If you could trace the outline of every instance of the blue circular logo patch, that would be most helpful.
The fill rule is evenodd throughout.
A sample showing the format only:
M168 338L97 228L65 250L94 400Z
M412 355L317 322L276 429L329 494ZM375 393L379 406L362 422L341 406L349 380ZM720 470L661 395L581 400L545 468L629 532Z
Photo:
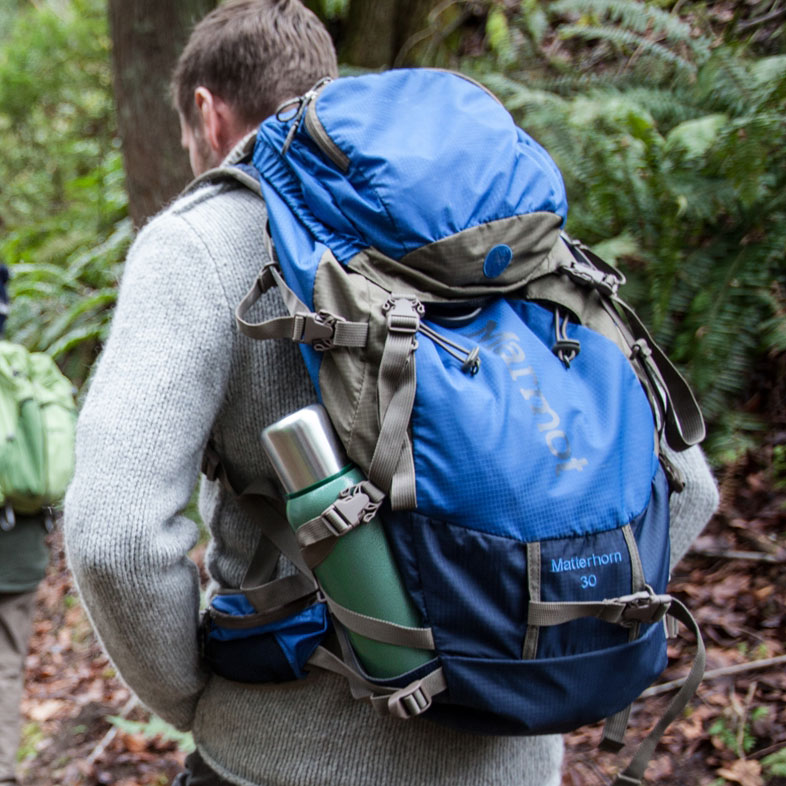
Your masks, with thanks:
M500 275L507 267L511 261L513 256L512 248L505 244L501 244L495 246L490 249L486 256L483 267L483 272L486 277L492 279Z

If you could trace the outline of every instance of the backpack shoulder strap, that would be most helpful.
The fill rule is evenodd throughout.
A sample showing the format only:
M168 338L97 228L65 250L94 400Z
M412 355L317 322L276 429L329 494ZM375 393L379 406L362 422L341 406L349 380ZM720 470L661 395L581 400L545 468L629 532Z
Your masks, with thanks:
M585 318L584 309L593 314L588 325L612 339L631 360L638 360L647 379L642 379L657 417L662 414L667 441L672 448L679 451L701 442L705 435L704 421L698 404L687 382L655 341L636 313L618 294L618 289L625 281L624 276L581 243L563 233L553 252L559 257L555 274L543 276L527 285L527 297L552 301L567 309L583 322ZM597 294L591 302L585 294L588 289Z
M230 152L219 166L211 169L194 178L181 193L181 196L191 193L205 183L218 183L224 181L236 181L261 197L261 186L255 170L247 164L253 151L257 131L252 131L241 139Z

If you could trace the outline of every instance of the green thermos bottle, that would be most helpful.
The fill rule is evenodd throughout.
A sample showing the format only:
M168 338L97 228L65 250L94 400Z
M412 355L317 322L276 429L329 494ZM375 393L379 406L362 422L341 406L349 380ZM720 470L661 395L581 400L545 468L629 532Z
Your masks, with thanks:
M287 518L295 530L308 521L318 516L336 501L340 492L364 480L362 472L348 460L322 405L312 405L295 412L265 429L262 434L263 445L274 466L286 493ZM409 627L420 627L422 622L403 585L381 522L376 517L338 539L331 553L315 568L314 572L324 592L341 605L355 612ZM430 651L378 642L353 632L348 633L353 648L366 673L375 678L392 678L427 663L434 656Z

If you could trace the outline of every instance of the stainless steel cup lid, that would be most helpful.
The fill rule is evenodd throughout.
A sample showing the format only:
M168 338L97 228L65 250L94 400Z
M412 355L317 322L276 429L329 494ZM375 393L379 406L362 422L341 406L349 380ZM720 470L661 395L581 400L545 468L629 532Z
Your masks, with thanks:
M295 493L337 473L347 466L349 461L324 408L316 403L297 411L264 429L262 433L263 446L272 463L287 494Z

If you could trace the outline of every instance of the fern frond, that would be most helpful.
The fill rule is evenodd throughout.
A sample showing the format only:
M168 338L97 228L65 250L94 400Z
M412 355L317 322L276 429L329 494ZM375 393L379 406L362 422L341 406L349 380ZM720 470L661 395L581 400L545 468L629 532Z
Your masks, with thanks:
M635 53L642 55L649 55L656 59L661 60L691 76L695 75L697 71L696 65L664 45L625 29L592 25L581 25L575 24L561 27L559 33L561 38L566 39L578 37L589 41L605 41L617 47L619 51L629 56Z
M682 44L700 58L706 57L709 52L709 41L702 36L695 36L690 26L679 18L659 8L655 4L630 0L559 0L550 6L550 12L558 14L566 14L577 13L601 19L605 17L642 36L649 35L663 35L671 44Z

